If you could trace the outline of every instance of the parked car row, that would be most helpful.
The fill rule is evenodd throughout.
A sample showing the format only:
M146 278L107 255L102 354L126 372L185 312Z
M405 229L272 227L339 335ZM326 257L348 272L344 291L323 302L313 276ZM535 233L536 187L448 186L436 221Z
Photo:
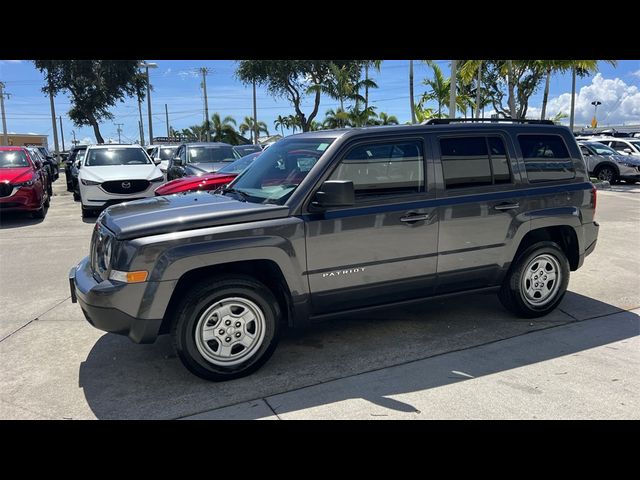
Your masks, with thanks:
M634 154L623 150L624 154L606 144L605 141L593 141L579 141L578 143L586 165L590 175L597 178L602 181L607 181L614 184L621 180L631 184L640 181L640 153ZM609 142L615 144L619 141L615 139Z

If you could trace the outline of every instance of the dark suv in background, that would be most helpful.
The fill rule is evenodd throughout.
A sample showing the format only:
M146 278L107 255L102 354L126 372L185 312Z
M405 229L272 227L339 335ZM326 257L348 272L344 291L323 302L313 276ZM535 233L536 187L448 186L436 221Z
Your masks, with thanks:
M218 142L203 142L201 143L192 143L180 145L176 151L174 158L170 160L167 170L167 180L173 180L184 176L199 175L216 172L229 163L241 158L241 155L229 144Z
M282 324L297 327L347 313L410 303L433 297L472 292L496 292L504 306L520 317L531 318L546 315L558 305L566 291L570 275L595 248L599 226L594 220L596 196L575 138L567 128L545 121L477 122L438 120L425 124L309 132L284 138L263 152L252 165L223 190L161 197L110 207L97 219L89 255L70 271L71 299L79 302L88 321L99 329L129 336L135 342L153 342L159 334L171 333L179 357L189 370L205 379L222 380L245 375L259 368L274 351Z

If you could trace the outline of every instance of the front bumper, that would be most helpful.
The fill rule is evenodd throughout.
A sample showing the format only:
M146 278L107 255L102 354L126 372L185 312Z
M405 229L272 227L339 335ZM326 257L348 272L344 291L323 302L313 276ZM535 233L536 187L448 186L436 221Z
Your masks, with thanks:
M14 187L10 195L4 197L0 197L0 210L5 211L33 211L38 210L41 206L41 196L39 196L35 186L31 187Z
M69 272L69 279L72 303L79 303L88 322L93 326L103 331L128 336L134 343L153 343L158 336L162 322L162 318L141 318L131 315L131 311L137 311L138 306L142 304L148 282L133 284L128 284L106 280L98 283L91 272L89 257L85 257L80 263Z
M104 207L119 203L147 198L154 196L154 190L162 184L162 182L152 182L145 190L129 194L116 194L107 192L101 188L101 185L86 185L78 184L81 195L83 207L93 207L97 208Z

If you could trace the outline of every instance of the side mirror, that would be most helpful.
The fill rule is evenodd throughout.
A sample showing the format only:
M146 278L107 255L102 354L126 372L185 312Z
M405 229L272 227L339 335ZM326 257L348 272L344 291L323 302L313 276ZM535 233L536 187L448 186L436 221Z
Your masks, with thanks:
M181 158L179 157L174 157L173 161L173 165L176 166L182 166L183 164L183 162Z
M323 183L319 191L316 192L312 204L314 207L321 208L351 206L355 205L355 193L353 181L349 180L330 180Z
M39 160L35 160L34 165L35 163L36 169L41 169L43 166L42 162Z
M160 164L162 160L158 157L153 157L152 159L155 165L159 165Z
M628 154L631 155L633 154L633 150L630 148L625 148L623 151Z

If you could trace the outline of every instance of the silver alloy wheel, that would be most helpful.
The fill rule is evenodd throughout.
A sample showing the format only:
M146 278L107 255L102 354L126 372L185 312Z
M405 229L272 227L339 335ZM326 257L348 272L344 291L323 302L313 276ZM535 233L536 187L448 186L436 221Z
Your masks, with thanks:
M614 173L612 169L608 167L606 167L601 169L598 173L598 179L602 181L608 181L610 182L613 178L614 177Z
M264 314L259 306L249 299L237 297L230 297L218 301L206 309L197 322L195 330L195 338L197 349L205 359L215 365L224 366L231 366L236 365L248 359L259 349L263 342L265 334L266 323Z
M549 254L541 254L532 259L527 265L524 271L521 281L521 289L526 302L535 307L541 307L553 300L560 287L561 281L561 273L560 264L556 257Z

